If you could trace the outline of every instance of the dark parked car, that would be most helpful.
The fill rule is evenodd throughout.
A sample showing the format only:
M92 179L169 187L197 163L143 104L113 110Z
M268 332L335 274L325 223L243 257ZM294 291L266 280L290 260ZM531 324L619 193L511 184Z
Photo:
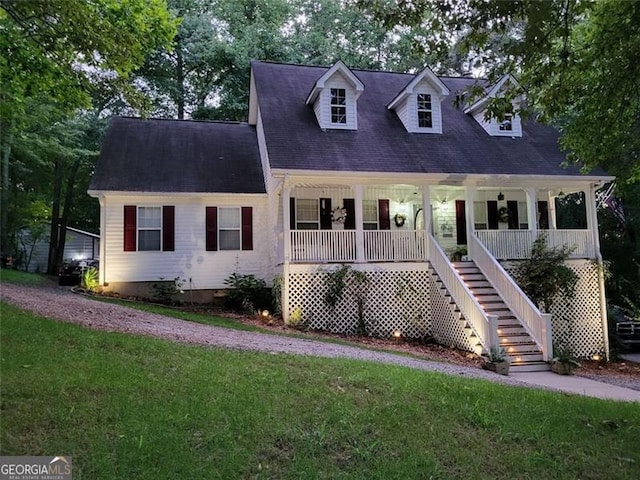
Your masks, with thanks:
M609 323L613 329L610 333L621 347L631 349L636 349L640 348L640 319L630 311L621 307L614 305L609 305L608 309Z
M66 262L60 269L58 274L59 278L58 283L62 286L74 286L80 284L82 272L88 268L93 267L98 268L98 261L93 259L89 259L87 260L74 260Z

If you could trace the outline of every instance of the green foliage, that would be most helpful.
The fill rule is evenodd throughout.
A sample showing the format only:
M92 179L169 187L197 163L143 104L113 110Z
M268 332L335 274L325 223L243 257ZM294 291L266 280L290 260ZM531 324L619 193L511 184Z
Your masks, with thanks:
M489 356L489 361L496 363L500 363L509 362L509 358L504 348L502 348L496 345L492 345L490 349Z
M580 363L573 353L572 349L566 346L561 345L554 348L554 354L552 362L556 363L561 363L574 366L575 367L579 367L582 365Z
M302 325L303 315L302 308L298 307L292 311L285 323L288 327L296 328Z
M566 300L574 297L578 277L565 263L572 251L568 246L553 248L547 246L546 236L541 233L534 242L529 258L518 262L515 273L515 279L521 288L538 307L544 311L548 311L560 295Z
M265 309L270 310L272 307L272 302L271 293L263 279L258 279L252 274L243 274L233 273L223 281L229 288L225 300L227 307L247 313L256 313L256 311Z
M97 268L93 267L89 267L82 272L81 281L81 287L91 292L96 292L100 289L99 280L99 272Z
M153 297L159 302L167 305L171 305L175 303L175 297L180 294L184 293L182 289L183 281L180 277L175 277L173 280L165 281L163 277L160 277L160 282L152 284L151 287L153 293Z
M325 283L326 289L324 301L333 309L346 295L355 302L357 311L357 320L356 333L362 335L368 335L369 331L365 317L366 299L369 290L370 280L366 272L355 270L348 264L343 264L338 268L333 270L325 271Z

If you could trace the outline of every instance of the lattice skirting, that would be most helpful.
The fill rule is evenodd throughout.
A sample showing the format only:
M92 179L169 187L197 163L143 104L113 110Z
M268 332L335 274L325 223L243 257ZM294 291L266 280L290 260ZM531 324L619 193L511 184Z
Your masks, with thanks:
M365 271L369 282L366 291L363 316L368 333L373 336L390 337L397 331L404 337L417 338L432 335L429 318L430 292L430 276L426 264L367 264L353 266L354 270ZM357 332L359 322L357 305L352 295L345 294L333 309L325 301L327 290L327 272L339 266L291 265L286 276L288 293L286 307L289 316L295 311L302 312L302 322L313 329L327 330L335 333L350 334Z
M445 296L445 292L436 281L436 275L430 275L430 289L432 293L430 305L431 307L430 315L433 334L434 339L440 344L454 346L462 350L473 352L474 348L470 339L464 328L465 325L461 318L460 312L456 312L456 305L451 303L450 297Z
M596 354L602 355L605 351L605 332L603 327L601 305L600 299L604 292L600 292L597 266L593 262L586 260L567 261L567 265L579 276L575 298L569 302L557 300L551 309L552 319L553 342L554 346L564 345L570 347L576 357L589 358ZM506 262L502 265L511 275L515 270L516 262Z

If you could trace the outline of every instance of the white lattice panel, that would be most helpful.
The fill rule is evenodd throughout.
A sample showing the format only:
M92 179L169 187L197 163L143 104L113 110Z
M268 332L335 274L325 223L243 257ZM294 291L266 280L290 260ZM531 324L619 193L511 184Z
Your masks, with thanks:
M388 268L383 265L365 265L358 269L365 271L370 281L365 303L364 317L367 325L367 330L372 336L389 337L396 331L400 331L403 337L417 338L431 335L429 316L429 274L425 267L399 269L395 267ZM335 333L352 334L357 332L358 324L358 316L356 303L352 297L345 294L333 310L325 301L327 270L333 267L322 267L311 270L302 268L297 270L292 266L288 279L288 303L287 308L290 316L297 309L301 310L303 323L313 329L327 330Z
M439 284L436 281L436 275L430 276L430 288L432 293L430 302L431 310L432 335L439 344L454 346L462 350L473 352L474 350L468 334L464 331L464 322L460 320L460 314L455 311L455 305L451 304L450 297L445 296L446 289L441 289Z
M567 265L579 276L575 298L568 302L561 300L556 301L551 310L552 320L553 342L554 346L563 345L569 346L577 357L588 358L595 354L603 354L605 350L604 335L600 302L600 293L597 268L591 261L567 261ZM515 262L504 263L505 268L511 275L515 270Z

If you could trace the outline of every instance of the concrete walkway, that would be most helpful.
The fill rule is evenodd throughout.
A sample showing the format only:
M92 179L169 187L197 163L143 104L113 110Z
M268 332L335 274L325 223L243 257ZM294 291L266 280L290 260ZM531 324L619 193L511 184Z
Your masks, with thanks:
M528 384L547 387L553 389L570 393L605 399L640 402L640 391L638 391L593 380L578 376L559 375L552 372L541 372L511 373L509 376Z

